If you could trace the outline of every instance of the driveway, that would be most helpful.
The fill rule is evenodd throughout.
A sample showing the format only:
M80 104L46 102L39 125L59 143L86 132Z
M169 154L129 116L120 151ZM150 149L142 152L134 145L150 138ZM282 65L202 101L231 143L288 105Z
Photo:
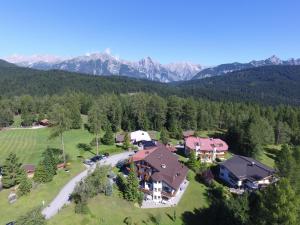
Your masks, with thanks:
M91 172L95 169L96 165L93 165L73 178L63 187L59 193L55 198L47 207L42 210L42 214L44 215L46 219L50 219L52 216L56 215L63 206L70 203L69 198L70 195L73 191L77 183L87 176L89 171L91 171ZM126 152L114 155L113 155L104 160L100 160L100 165L108 165L115 166L119 160L127 159L132 152Z

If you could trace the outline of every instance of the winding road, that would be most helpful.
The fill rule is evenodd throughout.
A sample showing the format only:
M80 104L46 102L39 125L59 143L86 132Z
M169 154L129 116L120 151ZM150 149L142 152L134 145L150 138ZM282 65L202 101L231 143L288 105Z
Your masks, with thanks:
M87 176L90 171L92 172L95 169L96 165L93 165L73 178L63 187L59 193L54 199L47 207L42 210L42 214L44 215L46 219L49 219L58 213L61 208L65 205L70 203L69 198L70 195L73 191L77 183ZM108 165L115 166L119 160L127 159L132 152L123 152L125 153L116 154L111 156L106 159L100 161L100 165Z

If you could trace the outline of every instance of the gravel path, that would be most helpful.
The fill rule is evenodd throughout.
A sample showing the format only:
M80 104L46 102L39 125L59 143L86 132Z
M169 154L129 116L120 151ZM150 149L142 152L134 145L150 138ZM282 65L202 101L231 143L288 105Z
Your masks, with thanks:
M87 175L89 171L93 171L95 169L95 165L93 165L73 178L63 187L59 193L54 199L47 207L42 210L42 214L44 215L46 219L50 219L52 216L56 215L63 206L70 203L69 198L70 195L73 191L77 183L87 176ZM108 165L115 166L119 160L122 160L128 158L131 153L132 155L132 152L125 152L119 154L113 155L104 160L100 160L100 165Z

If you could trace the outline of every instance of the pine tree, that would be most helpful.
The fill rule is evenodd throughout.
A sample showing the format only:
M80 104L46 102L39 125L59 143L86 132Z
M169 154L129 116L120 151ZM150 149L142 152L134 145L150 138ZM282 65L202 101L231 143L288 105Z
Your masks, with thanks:
M30 193L30 191L32 187L32 183L30 179L28 179L26 172L23 170L21 177L19 186L18 187L18 194L19 196L28 195L26 194Z
M46 221L44 216L42 215L41 210L40 208L35 208L24 215L18 218L16 222L16 225L46 225Z
M160 136L160 140L161 140L164 145L165 143L165 145L169 143L169 136L167 131L164 127L161 131Z
M15 153L10 153L8 157L6 159L3 165L2 170L2 183L4 188L9 188L18 184L19 184L22 174L21 163L19 163L18 159Z
M52 174L49 174L46 169L44 163L41 161L38 165L35 171L34 177L33 178L35 182L42 183L50 182L51 181L53 177Z
M190 151L189 160L187 162L187 166L192 170L196 172L199 168L200 164L198 160L197 159L196 154L193 150L191 153Z
M124 150L128 150L131 144L130 142L130 138L128 132L126 132L124 137L123 148Z
M139 198L139 182L136 174L135 167L134 163L132 162L130 165L130 171L128 175L126 184L125 191L124 195L126 200L137 202Z
M294 158L293 158L291 149L290 148L288 145L283 145L280 151L278 151L275 161L275 164L279 172L279 174L282 178L283 177L290 179L292 176L294 170L295 164Z
M287 179L282 179L275 184L270 185L267 189L263 191L262 196L262 202L260 205L260 209L261 215L257 215L259 219L257 224L262 225L268 224L277 225L294 225L298 224L298 214L299 200L296 196L294 191L293 191L289 182Z
M49 175L49 177L51 176L52 178L55 174L56 175L57 166L57 162L54 156L52 151L50 150L52 149L47 149L44 153L44 157L42 161L42 162L44 165L45 169Z
M108 145L113 145L114 143L114 135L110 125L107 125L105 134L104 135L102 140L103 144Z

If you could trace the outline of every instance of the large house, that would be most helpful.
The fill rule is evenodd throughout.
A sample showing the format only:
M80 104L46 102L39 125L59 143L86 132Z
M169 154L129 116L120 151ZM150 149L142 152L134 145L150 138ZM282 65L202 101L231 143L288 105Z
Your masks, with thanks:
M190 136L186 138L185 139L185 154L188 155L193 151L195 152L197 157L203 162L209 163L213 162L216 158L223 160L225 159L226 152L228 151L228 145L224 141L220 139L209 138L205 138Z
M261 188L270 184L276 181L275 170L261 163L254 159L244 156L236 155L231 158L221 163L220 162L220 166L219 177L227 183L232 187L236 188L249 189L255 190Z
M146 194L148 199L151 198L155 202L160 202L163 200L168 200L176 195L181 189L186 181L186 176L189 169L178 161L178 156L171 152L167 147L160 143L157 143L157 145L143 150L138 151L132 158L134 162L137 169L137 175L140 181L140 187L142 191Z
M129 135L131 143L135 144L139 144L144 141L150 141L152 140L148 132L141 130L136 130L138 131L131 132ZM124 142L125 134L119 134L117 135L116 136L116 141L117 143L121 143Z

